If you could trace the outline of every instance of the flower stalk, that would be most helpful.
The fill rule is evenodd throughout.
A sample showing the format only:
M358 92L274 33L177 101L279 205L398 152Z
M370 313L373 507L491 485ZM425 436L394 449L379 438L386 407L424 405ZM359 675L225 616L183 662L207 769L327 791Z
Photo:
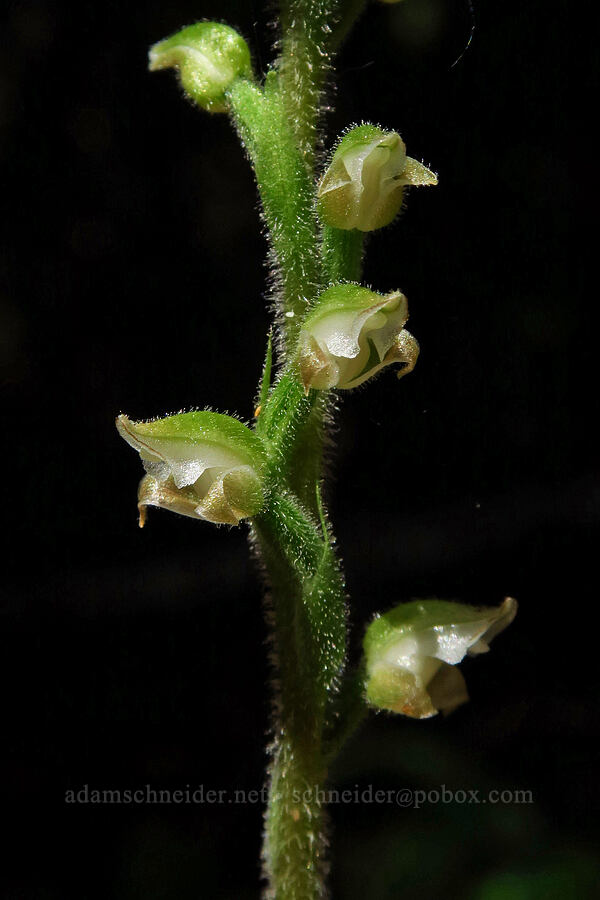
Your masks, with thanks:
M333 74L333 54L366 4L363 0L281 0L279 55L261 83L252 71L250 51L241 35L221 23L198 22L151 48L150 69L176 68L185 94L205 112L228 112L252 166L270 246L275 288L275 312L252 427L224 414L196 411L140 423L119 415L118 432L139 453L146 472L137 491L141 526L151 505L196 519L232 526L248 521L251 544L263 570L267 587L266 616L271 632L273 720L262 858L267 900L316 900L327 895L327 813L321 802L329 765L371 706L420 717L434 713L434 683L442 674L447 690L437 708L446 709L464 700L463 683L446 644L458 641L462 654L476 651L514 617L515 603L487 612L434 600L410 605L375 619L366 634L363 659L349 667L347 592L322 494L327 427L334 415L336 392L363 385L392 363L400 364L399 377L413 370L419 345L406 328L408 302L399 290L382 294L360 285L365 233L391 224L400 212L406 187L437 183L437 175L409 156L398 133L367 124L348 130L337 144L324 171L316 174L324 91Z

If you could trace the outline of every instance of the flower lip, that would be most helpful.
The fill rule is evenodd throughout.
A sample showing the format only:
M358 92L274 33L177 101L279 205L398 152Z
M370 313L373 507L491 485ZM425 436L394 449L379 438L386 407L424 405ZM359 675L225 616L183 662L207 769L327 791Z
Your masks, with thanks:
M212 469L206 469L203 477L191 487L186 489L178 489L171 477L162 482L157 478L149 474L142 478L138 490L139 525L143 528L146 520L146 507L151 506L167 509L182 515L219 524L238 525L241 520L258 512L262 503L263 496L260 482L253 470L247 466L241 466L227 471Z

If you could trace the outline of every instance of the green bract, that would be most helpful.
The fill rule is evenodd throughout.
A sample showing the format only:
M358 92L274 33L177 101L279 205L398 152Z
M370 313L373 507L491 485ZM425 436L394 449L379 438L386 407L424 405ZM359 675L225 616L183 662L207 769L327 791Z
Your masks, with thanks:
M186 94L203 109L213 112L222 112L228 109L226 94L239 76L252 76L249 48L243 38L231 27L216 22L201 22L183 29L171 37L154 45L149 52L149 67L151 71L173 67L178 70L181 84Z
M419 352L417 341L404 327L408 317L407 297L397 291L384 296L356 284L339 284L328 288L319 298L314 308L306 317L299 338L299 369L305 389L355 388L390 363L400 363L405 366L399 373L399 378L413 369Z
M374 125L361 125L351 130L343 137L333 155L330 165L321 180L317 191L319 216L326 225L341 229L357 229L361 231L370 231L390 224L399 212L402 205L404 187L408 185L437 185L437 176L422 164L406 156L405 144L397 133L384 131Z
M265 457L261 441L251 430L233 417L206 411L195 411L146 422L133 422L121 414L117 419L117 427L122 437L139 452L147 474L141 481L138 493L138 504L140 511L140 525L144 525L146 505L158 506L186 515L220 524L237 524L241 519L257 514L264 502L262 479Z
M366 689L367 699L371 705L418 718L430 717L440 710L449 712L469 699L463 677L455 667L467 653L472 655L488 651L490 640L511 623L517 612L517 602L507 597L498 608L481 608L438 600L415 601L403 604L375 619L367 629L364 646L367 675Z

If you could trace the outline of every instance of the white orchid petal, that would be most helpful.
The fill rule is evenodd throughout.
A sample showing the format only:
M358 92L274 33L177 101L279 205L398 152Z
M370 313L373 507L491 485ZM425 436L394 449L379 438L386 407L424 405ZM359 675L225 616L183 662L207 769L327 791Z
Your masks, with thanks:
M312 329L312 335L324 351L334 356L351 359L357 356L361 350L358 340L360 333L360 317L353 311L340 310L340 311L317 320Z
M230 469L243 464L247 461L237 453L219 445L204 444L200 445L192 445L181 442L157 442L157 450L162 453L171 470L176 486L182 488L194 484L202 475L205 470L216 468Z
M396 305L388 304L379 315L386 316L381 324L375 327L372 319L365 324L364 331L376 348L382 362L387 353L402 330L408 318L408 304L405 296L398 293L398 299Z
M437 645L433 655L437 658L451 665L455 665L462 661L468 650L477 643L486 630L486 623L476 623L472 625L460 625L440 626L433 629Z

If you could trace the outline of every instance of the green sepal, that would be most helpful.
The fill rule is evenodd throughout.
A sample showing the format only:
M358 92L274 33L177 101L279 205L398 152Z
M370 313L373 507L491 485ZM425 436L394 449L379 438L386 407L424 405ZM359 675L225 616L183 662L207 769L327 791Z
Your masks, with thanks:
M224 414L205 410L187 412L147 421L133 422L121 415L118 420L127 423L126 428L129 434L143 445L146 443L150 446L158 441L173 441L196 445L212 444L233 450L246 460L248 464L261 467L265 460L265 451L262 443L250 428L234 417Z
M328 698L337 691L346 656L346 605L344 584L339 565L328 537L326 541L319 525L306 512L291 493L280 491L270 497L265 507L253 522L272 582L278 627L289 652L281 663L286 668L293 654L302 677L294 679L293 691L304 695L303 703L310 703L314 711L313 728L319 735L323 726Z
M306 317L303 323L304 327L309 329L311 325L333 312L343 310L362 311L382 299L384 295L379 294L369 288L353 283L338 283L327 288L319 297Z
M378 615L368 626L363 643L363 647L367 661L371 659L399 638L415 632L464 625L483 626L484 632L489 623L513 614L516 603L508 598L510 602L508 606L502 605L498 607L477 607L450 601L435 599L420 600L403 603L382 615Z
M375 139L383 139L390 133L379 127L370 123L364 123L348 130L340 139L335 148L332 160L348 151L368 144Z

